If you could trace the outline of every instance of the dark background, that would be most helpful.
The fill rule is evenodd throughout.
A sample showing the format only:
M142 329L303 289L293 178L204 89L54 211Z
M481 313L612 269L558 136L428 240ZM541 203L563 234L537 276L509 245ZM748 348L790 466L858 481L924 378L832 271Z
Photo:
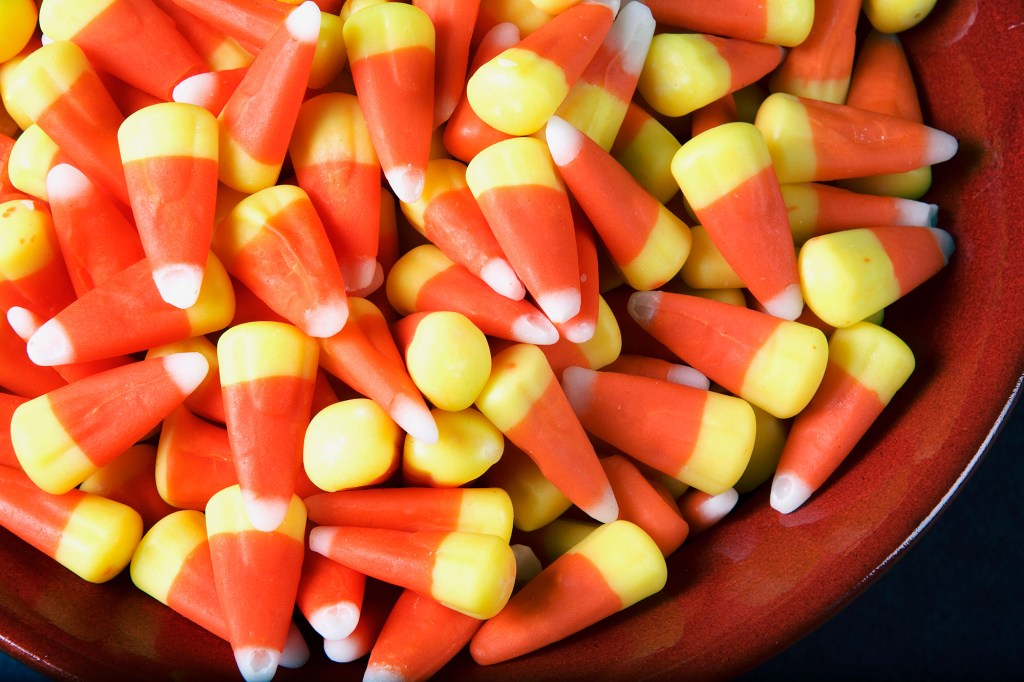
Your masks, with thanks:
M1020 493L1024 479L1024 408L1017 409L958 495L906 553L861 596L831 620L786 651L744 676L743 680L857 679L942 680L1017 680L1024 669L1024 589L1021 584L1024 567L1024 501ZM0 680L39 680L43 677L0 654Z

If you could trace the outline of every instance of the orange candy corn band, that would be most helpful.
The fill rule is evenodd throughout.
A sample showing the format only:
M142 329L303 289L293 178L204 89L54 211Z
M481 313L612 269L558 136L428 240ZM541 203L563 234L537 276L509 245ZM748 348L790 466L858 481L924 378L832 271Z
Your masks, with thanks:
M861 0L819 0L815 5L814 20L811 30L806 40L789 51L784 62L772 78L772 90L841 104L846 102L853 64L856 39L856 30L861 8Z
M414 0L413 5L423 10L430 18L436 33L433 125L437 127L449 119L459 100L465 83L472 36L481 0Z
M707 6L673 0L646 0L657 21L673 27L793 47L800 44L806 39L812 27L814 0L770 0L752 7L742 0L728 0Z
M16 395L32 399L66 384L65 380L50 367L41 367L29 359L25 343L11 327L5 316L0 322L0 386Z
M668 556L681 546L689 534L688 524L681 516L674 500L665 488L646 479L637 467L623 456L615 455L601 460L620 505L619 518L634 523L645 531L658 546L664 556Z

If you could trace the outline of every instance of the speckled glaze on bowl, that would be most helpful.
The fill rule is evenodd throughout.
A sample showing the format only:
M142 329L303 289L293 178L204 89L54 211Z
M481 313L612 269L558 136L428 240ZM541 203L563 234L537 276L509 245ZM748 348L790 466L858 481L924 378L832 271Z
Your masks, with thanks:
M440 676L465 680L668 679L723 678L739 674L781 650L839 610L902 554L968 478L1014 395L1024 364L1024 83L1024 9L1019 0L945 0L924 25L903 36L920 85L927 120L961 140L956 160L937 167L930 200L940 205L940 226L953 233L958 248L949 267L887 312L887 325L908 342L917 355L918 369L833 480L801 510L784 517L769 509L766 488L752 494L726 522L687 543L670 561L670 582L661 594L570 639L529 656L487 668L477 667L463 653ZM7 533L0 530L0 643L12 656L57 679L239 679L229 647L133 588L126 573L107 585L89 585ZM361 679L363 666L331 664L314 643L311 664L298 671L280 670L276 679Z

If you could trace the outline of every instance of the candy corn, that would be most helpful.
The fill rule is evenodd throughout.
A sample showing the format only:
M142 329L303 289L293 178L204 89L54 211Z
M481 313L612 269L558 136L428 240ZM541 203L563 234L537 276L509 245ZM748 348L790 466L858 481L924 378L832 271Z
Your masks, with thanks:
M45 204L30 200L12 200L0 203L0 308L6 311L14 306L24 307L40 315L51 316L75 300L75 294L61 255L58 239L50 213Z
M307 547L304 555L301 574L296 597L296 604L315 631L326 639L340 639L350 635L358 623L365 589L366 576L311 550Z
M807 37L811 29L815 12L815 0L772 0L752 6L742 0L728 0L709 6L670 0L646 0L656 20L670 26L731 37L791 47L801 44Z

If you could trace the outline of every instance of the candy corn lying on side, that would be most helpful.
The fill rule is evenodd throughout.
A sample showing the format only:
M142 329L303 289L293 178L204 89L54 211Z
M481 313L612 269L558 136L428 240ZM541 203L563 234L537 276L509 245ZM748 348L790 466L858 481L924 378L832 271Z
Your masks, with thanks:
M88 582L107 582L128 568L134 586L222 640L223 654L251 682L321 657L365 671L365 680L426 680L459 655L485 666L524 657L655 595L670 579L674 554L708 538L763 485L774 511L798 516L828 493L825 485L864 436L917 369L913 351L884 321L951 261L957 232L924 193L958 141L923 121L910 67L896 34L931 3L783 0L698 3L657 0L316 0L0 0L0 526Z

